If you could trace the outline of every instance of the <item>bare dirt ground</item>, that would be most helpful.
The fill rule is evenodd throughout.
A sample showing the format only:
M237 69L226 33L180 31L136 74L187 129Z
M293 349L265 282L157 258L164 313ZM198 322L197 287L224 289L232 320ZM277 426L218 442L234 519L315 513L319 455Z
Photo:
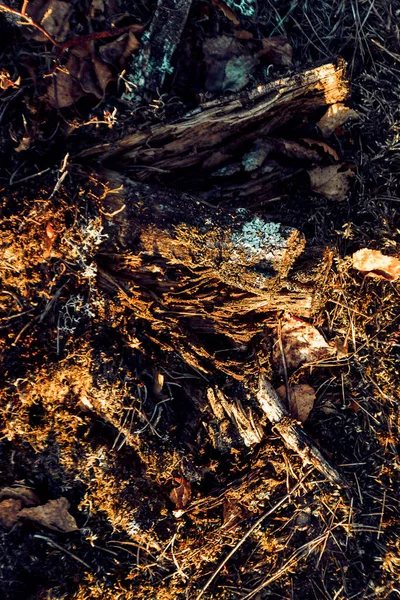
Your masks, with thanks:
M50 38L18 14L0 11L1 42L0 88L0 228L0 350L1 354L0 447L0 590L5 600L184 599L283 598L293 600L393 599L400 597L399 444L399 374L400 324L398 275L370 277L353 266L352 254L363 247L399 257L399 191L400 3L388 0L259 2L252 17L246 11L254 2L195 1L165 83L165 93L133 104L121 96L130 88L126 73L131 55L139 49L156 8L150 2L80 1L57 4L59 24L49 23L45 2L8 2L8 7L21 13L30 5L36 21L55 34ZM279 370L286 315L276 310L257 314L249 309L240 319L242 342L228 343L223 333L204 327L194 313L190 326L160 301L161 291L144 280L128 281L127 271L138 267L128 249L116 254L104 199L110 193L91 162L73 158L85 149L172 119L195 107L216 84L204 75L204 39L236 30L257 40L285 35L293 51L292 63L269 68L260 62L245 88L343 57L351 87L350 105L359 116L334 131L326 142L353 170L351 190L341 202L291 184L280 199L257 212L297 227L314 246L331 248L330 273L320 285L321 305L307 320L327 341L328 355L296 367ZM240 398L262 367L275 386L308 384L316 396L303 428L348 483L346 487L335 485L289 450L256 406L251 406L260 440L247 446L229 421L213 404L210 390L219 388L228 399ZM188 271L178 273L186 288L179 308L196 298L196 310L210 311L237 297L228 285L209 283L188 287ZM100 36L116 21L119 35ZM63 82L55 94L52 84L54 72ZM239 331L235 313L227 321ZM87 36L73 46L65 41ZM167 270L169 281L178 275Z

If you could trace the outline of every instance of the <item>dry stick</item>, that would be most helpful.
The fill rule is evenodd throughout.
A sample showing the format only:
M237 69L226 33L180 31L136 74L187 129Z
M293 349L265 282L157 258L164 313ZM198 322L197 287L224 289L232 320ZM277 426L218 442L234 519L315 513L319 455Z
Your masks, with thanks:
M295 485L290 492L289 492L283 497L269 510L260 517L255 522L241 539L228 554L223 560L208 580L197 596L195 600L200 600L204 593L228 561L243 544L246 540L260 524L290 498L293 493L302 485L304 481L311 473L313 469L310 469Z
M57 543L55 541L48 537L43 535L35 534L34 537L36 538L45 540L50 546L52 546L65 553L90 570L90 571L95 572L95 569L90 565L80 558L64 547Z
M307 436L300 423L291 418L288 411L272 385L264 374L260 374L259 389L256 397L262 409L271 423L283 439L288 448L296 452L303 460L305 464L311 464L326 477L332 482L346 488L349 486L343 479L335 467L331 465L316 446Z
M7 12L19 17L25 20L27 25L35 27L38 31L44 35L54 46L58 47L62 47L62 44L56 41L41 25L37 23L30 17L24 12L22 12L26 10L26 4L24 1L24 5L22 11L18 11L7 6L0 2L0 11Z

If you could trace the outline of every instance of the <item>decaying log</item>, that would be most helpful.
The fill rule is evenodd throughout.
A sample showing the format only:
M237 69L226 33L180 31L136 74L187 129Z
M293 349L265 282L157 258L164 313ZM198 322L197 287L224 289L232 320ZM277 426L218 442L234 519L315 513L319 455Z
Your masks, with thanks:
M103 171L102 178L108 185L99 207L104 216L104 230L108 237L97 256L99 284L131 309L136 318L146 323L146 337L157 344L163 351L176 352L191 366L209 374L217 369L239 380L257 372L258 365L254 353L253 340L264 335L266 319L273 319L276 311L286 310L297 316L310 317L321 304L323 288L330 269L333 254L323 248L307 248L302 234L297 230L266 219L243 209L227 211L206 205L190 195L134 181L114 172ZM225 348L223 355L215 352L218 348ZM217 336L219 346L214 345Z
M321 248L305 250L305 237L296 229L266 220L242 208L229 212L206 205L190 195L134 181L110 171L104 171L103 175L113 191L105 196L102 211L109 216L105 222L109 239L101 258L102 266L115 273L122 272L143 289L147 286L160 299L166 311L176 310L188 289L192 302L186 301L188 315L195 311L199 317L212 318L213 311L219 309L219 318L223 313L228 320L253 310L265 312L277 310L288 310L299 316L310 316L319 305L318 287L329 269L331 256ZM207 301L194 294L208 282L222 284L233 291L223 302ZM185 313L182 301L179 311L183 317ZM220 323L214 323L214 330L221 330ZM118 250L127 250L128 254L121 252L118 260Z
M209 101L174 122L158 124L144 130L137 131L119 140L89 148L75 157L79 161L92 159L132 175L137 180L145 181L155 180L162 183L183 183L189 189L194 186L198 189L197 181L208 181L217 197L221 184L229 198L237 195L239 185L251 187L244 195L258 194L265 199L271 192L271 180L278 181L297 172L295 143L279 139L283 135L273 136L286 125L286 135L290 138L299 124L310 121L310 115L316 110L346 100L348 96L348 83L346 79L344 62L340 60L336 63L331 63L261 85L253 90ZM264 152L265 163L256 171L249 165L252 161L247 158L245 164L241 164L241 158L249 154L260 141L270 150ZM239 167L239 182L234 180L233 188L229 190L231 183L217 184L218 179L208 177L213 174L229 176L231 171L237 172ZM283 153L288 157L291 151L293 168L277 164L273 156ZM299 159L318 163L318 154L302 147ZM287 148L290 142L293 148ZM298 152L301 145L297 144Z
M294 451L301 457L305 464L311 464L326 477L332 482L346 487L347 485L335 467L331 465L307 435L300 423L291 418L281 399L276 392L271 384L265 376L261 373L259 381L259 387L257 395L257 399L262 409L271 423L274 425L274 429L278 432L284 441L288 448Z
M142 37L138 54L133 57L126 74L126 79L133 84L132 89L128 89L122 98L130 101L139 100L150 93L150 97L156 93L160 93L166 76L173 71L171 60L179 42L192 4L192 0L158 0L150 25Z

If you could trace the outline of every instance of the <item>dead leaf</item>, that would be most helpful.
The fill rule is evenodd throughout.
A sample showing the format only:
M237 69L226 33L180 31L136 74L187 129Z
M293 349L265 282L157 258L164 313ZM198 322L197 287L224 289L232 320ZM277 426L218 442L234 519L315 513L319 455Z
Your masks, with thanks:
M21 140L19 144L15 149L16 153L17 152L27 151L30 148L31 142L32 141L30 137L31 136L24 136Z
M352 109L341 103L337 103L328 107L328 108L324 115L317 123L317 125L322 134L325 138L329 137L336 129L350 119L358 119L359 115Z
M258 56L265 56L271 64L282 66L290 66L292 63L293 51L291 46L287 37L283 36L276 36L269 38L265 38L262 40L263 48L258 52Z
M384 255L380 251L363 248L354 253L352 257L353 267L368 276L394 281L400 277L400 260L395 257Z
M37 495L29 488L25 486L21 485L15 485L13 486L5 487L1 489L0 494L0 500L7 499L11 499L9 498L20 500L24 507L28 507L37 506L40 501Z
M57 499L48 501L46 504L32 508L26 508L21 511L19 516L30 520L54 531L69 533L70 532L77 531L78 529L75 519L68 513L69 503L67 499L63 497Z
M321 162L321 158L319 154L314 150L310 148L305 147L299 143L291 140L281 139L277 138L274 142L273 150L277 153L282 155L288 158L292 158L298 160L303 160L313 162Z
M56 233L50 221L49 221L46 226L46 235L44 241L45 250L44 251L44 255L43 253L44 258L48 258L50 256L52 247L55 239L56 237Z
M104 97L106 89L108 85L113 79L113 75L109 67L96 57L93 57L93 62L94 68L98 83L102 92Z
M323 150L323 152L329 155L336 161L338 161L339 157L336 151L330 146L327 143L320 140L316 140L308 138L301 138L301 140L305 143L311 148L314 146Z
M115 66L119 66L123 67L129 57L139 48L140 44L134 33L131 31L120 36L115 40L100 47L99 54L103 62Z
M251 54L251 50L234 37L230 37L226 35L222 35L217 37L206 39L203 44L204 59L206 64L207 69L205 85L206 89L211 92L232 91L236 92L241 90L248 84L251 74L255 67L259 63L259 59Z
M104 15L105 9L105 4L104 0L91 0L90 7L90 18L99 18L99 17Z
M11 87L12 88L20 87L19 86L21 82L21 78L19 75L16 80L16 82L12 81L10 73L4 69L0 69L0 89L2 90L6 90Z
M314 405L316 394L314 388L307 384L297 384L290 387L290 398L289 407L292 417L302 422L306 421ZM282 385L276 391L282 399L286 399L286 386Z
M333 354L334 350L329 345L324 338L314 326L296 317L286 314L281 324L281 336L286 365L288 369L295 369L302 364L306 363L310 363L324 359ZM276 344L274 350L274 362L278 365L280 372L283 372L283 365L281 352L278 344Z
M52 240L56 237L56 233L50 221L49 221L46 226L46 234L47 238L51 241Z
M216 6L222 11L226 18L228 18L234 25L238 25L241 23L240 22L228 6L221 0L212 0L213 5Z
M19 519L22 503L19 499L10 498L3 500L0 504L0 523L5 527L9 529L13 527Z
M52 36L60 43L66 40L70 31L70 18L74 9L73 3L60 0L48 0L44 2L41 0L34 0L28 3L27 9L27 13L34 21L38 23ZM38 41L45 41L47 38L37 30L34 30L33 38Z
M248 40L254 39L254 35L250 32L246 30L239 30L235 29L233 33L237 39Z
M133 31L129 31L126 46L124 50L122 55L122 59L120 61L120 65L123 66L128 58L139 48L140 44L139 40L138 40Z
M353 170L342 165L332 165L325 167L316 167L307 171L310 178L311 189L331 200L342 201L346 199L350 189L350 181L354 174Z
M181 509L187 506L191 499L192 494L191 489L191 483L184 478L185 477L180 477L179 480L181 483L179 487L173 489L170 494L170 499L175 505L177 509Z
M333 340L337 358L339 360L348 356L348 343L343 340L337 337Z
M80 66L80 59L75 54L71 53L66 64L62 70L58 70L50 83L48 90L48 101L53 107L64 108L72 105L84 95L82 88L79 84L77 78Z

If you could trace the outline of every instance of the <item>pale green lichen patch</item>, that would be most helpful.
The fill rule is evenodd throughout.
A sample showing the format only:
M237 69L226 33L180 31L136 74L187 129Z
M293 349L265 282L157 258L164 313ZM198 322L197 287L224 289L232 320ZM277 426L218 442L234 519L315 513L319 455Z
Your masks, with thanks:
M283 237L280 223L267 222L258 217L254 217L253 219L243 224L241 230L232 234L232 243L235 250L244 252L248 260L253 261L255 260L260 261L265 260L270 261L274 259L279 252L287 247L287 236Z
M243 16L248 17L252 17L256 16L256 0L225 0L225 3L233 10L239 11Z

